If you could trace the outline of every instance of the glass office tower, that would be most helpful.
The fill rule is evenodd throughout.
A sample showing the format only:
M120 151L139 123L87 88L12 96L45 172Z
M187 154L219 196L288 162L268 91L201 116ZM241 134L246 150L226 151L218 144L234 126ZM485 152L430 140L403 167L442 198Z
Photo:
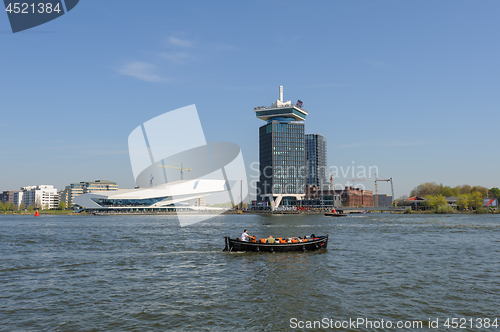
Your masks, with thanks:
M305 176L306 172L304 122L308 112L302 108L302 103L293 104L289 101L283 103L283 90L280 86L280 99L273 103L271 107L258 107L254 109L258 118L263 119L267 123L259 128L259 150L260 174L257 192L257 201L270 201L273 208L279 205L283 197L290 196L300 200L305 194Z
M312 186L320 190L328 190L329 188L327 178L327 146L326 137L319 134L307 134L305 137L306 170L306 185Z
M283 118L279 119L275 118L259 129L260 179L260 194L304 194L305 186L305 147L304 124L299 122L292 121Z

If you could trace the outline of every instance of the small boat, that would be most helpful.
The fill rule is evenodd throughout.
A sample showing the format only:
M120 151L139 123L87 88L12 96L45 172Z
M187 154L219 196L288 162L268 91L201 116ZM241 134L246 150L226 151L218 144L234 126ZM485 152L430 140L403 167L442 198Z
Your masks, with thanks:
M324 216L337 217L343 217L348 215L345 213L338 213L328 212L324 214L326 215Z
M232 239L229 237L225 237L225 247L223 251L227 251L232 252L232 251L267 252L279 252L302 251L310 251L322 249L327 249L328 235L324 236L306 238L300 239L304 242L298 242L300 241L289 243L273 243L271 244L258 241L252 242L246 242L239 239Z

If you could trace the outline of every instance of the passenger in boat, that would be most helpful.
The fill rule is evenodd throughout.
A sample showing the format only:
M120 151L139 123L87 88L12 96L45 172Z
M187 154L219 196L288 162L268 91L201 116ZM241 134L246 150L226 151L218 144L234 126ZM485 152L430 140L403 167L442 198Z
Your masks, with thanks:
M247 232L247 229L245 229L240 238L241 242L242 241L248 242L249 240L249 238L248 240L249 236Z
M275 238L270 235L269 236L267 239L267 243L270 244L272 243L273 245L275 242Z

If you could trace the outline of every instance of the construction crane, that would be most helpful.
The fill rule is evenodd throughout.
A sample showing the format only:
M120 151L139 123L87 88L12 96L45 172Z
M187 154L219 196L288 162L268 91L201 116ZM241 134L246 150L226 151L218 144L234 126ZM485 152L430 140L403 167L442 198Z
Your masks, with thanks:
M378 179L377 181L383 181L392 183L391 184L391 193L392 195L391 204L392 206L395 200L394 194L393 183L392 177L388 179ZM378 207L378 196L377 194L376 201ZM377 186L377 183L376 181L375 183L376 186ZM377 187L376 187L376 191L377 189Z
M183 168L183 164L181 161L181 167L172 166L168 165L169 166L163 165L157 165L158 167L169 168L176 169L180 170L180 177L182 181L183 179L183 174L184 170L190 171L193 169L187 168Z
M374 181L375 185L375 207L378 207L378 182L380 181L389 182L390 180L391 184L392 200L391 205L393 201L394 203L394 194L392 177L388 179L378 179L377 174L375 174L375 180L369 179L351 179L346 181Z

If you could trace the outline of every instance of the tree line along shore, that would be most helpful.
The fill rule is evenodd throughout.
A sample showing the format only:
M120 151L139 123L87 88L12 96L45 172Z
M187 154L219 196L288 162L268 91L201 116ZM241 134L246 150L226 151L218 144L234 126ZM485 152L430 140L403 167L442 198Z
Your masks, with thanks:
M477 185L476 186L462 185L453 187L433 182L427 182L419 185L410 191L410 197L404 196L396 201L398 206L408 206L408 209L403 213L440 213L444 214L461 213L469 214L498 213L498 206L484 207L484 199L496 199L500 198L500 188L494 187L489 189L485 187ZM417 205L416 199L420 200Z

